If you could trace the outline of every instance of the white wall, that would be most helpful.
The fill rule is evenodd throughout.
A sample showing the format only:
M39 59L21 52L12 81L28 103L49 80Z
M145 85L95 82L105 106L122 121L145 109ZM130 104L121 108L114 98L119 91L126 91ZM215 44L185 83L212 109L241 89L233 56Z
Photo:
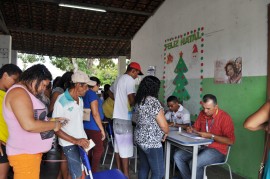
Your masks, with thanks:
M204 78L213 78L214 74L214 61L218 59L228 59L240 56L243 58L243 76L265 76L267 72L267 5L270 0L166 0L157 11L144 25L135 36L131 44L131 59L140 63L145 73L148 66L157 66L156 76L161 79L163 74L163 55L165 40L175 36L180 33L184 33L199 27L204 27L205 38L204 71Z

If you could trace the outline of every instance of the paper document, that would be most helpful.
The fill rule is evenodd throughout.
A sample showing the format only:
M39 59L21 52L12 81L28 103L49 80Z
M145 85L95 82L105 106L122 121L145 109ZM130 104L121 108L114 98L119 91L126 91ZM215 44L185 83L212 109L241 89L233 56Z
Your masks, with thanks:
M206 139L201 137L197 134L195 133L194 133L180 132L179 135L180 135L191 138L196 139Z
M95 146L95 144L92 140L91 138L89 141L90 143L88 147L89 148L83 149L87 152Z

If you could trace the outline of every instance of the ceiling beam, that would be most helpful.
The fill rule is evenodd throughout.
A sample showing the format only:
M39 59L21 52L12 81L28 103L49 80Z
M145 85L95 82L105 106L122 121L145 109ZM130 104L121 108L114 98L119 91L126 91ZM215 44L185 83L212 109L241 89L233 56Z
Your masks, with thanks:
M103 6L96 5L88 3L79 3L67 1L57 0L38 0L38 1L54 3L58 4L60 3L74 5L88 7L96 8L101 9L103 9L107 11L117 12L124 13L140 15L147 16L151 16L154 14L142 11L131 10L120 8L111 7Z
M110 36L101 36L95 35L77 34L73 34L61 32L46 31L42 30L35 30L26 28L8 27L9 31L21 32L30 33L34 33L46 35L55 36L65 37L76 38L94 39L114 40L120 40L129 41L133 38L124 37Z

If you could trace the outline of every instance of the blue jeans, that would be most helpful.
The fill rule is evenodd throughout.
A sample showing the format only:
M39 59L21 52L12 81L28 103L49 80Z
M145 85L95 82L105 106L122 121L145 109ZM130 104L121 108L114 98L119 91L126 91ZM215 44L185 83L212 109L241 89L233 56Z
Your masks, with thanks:
M62 147L64 153L67 159L69 172L72 178L73 179L74 179L78 178L82 176L82 164L78 147L77 145L70 145L72 146L68 146Z
M202 149L199 149L197 163L197 174L196 179L201 179L203 178L204 166L215 163L223 162L224 161L226 156L218 151L218 150L211 148L206 147ZM174 155L174 160L180 172L182 178L185 179L189 179L191 178L192 162L192 153L182 150L178 150Z
M140 161L140 165L138 173L138 179L148 179L148 177L150 169L151 169L151 179L162 179L165 173L164 159L163 154L163 148L152 148L144 149L138 146L138 149Z

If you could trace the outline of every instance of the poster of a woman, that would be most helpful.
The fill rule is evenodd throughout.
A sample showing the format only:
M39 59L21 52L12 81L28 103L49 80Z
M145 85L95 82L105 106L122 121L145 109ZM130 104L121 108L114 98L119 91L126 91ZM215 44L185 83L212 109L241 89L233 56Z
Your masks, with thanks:
M227 60L229 61L223 60L217 60L215 64L215 72L214 76L215 80L215 83L219 83L219 84L223 83L232 84L237 84L241 82L242 74L242 57L236 57L238 58Z

